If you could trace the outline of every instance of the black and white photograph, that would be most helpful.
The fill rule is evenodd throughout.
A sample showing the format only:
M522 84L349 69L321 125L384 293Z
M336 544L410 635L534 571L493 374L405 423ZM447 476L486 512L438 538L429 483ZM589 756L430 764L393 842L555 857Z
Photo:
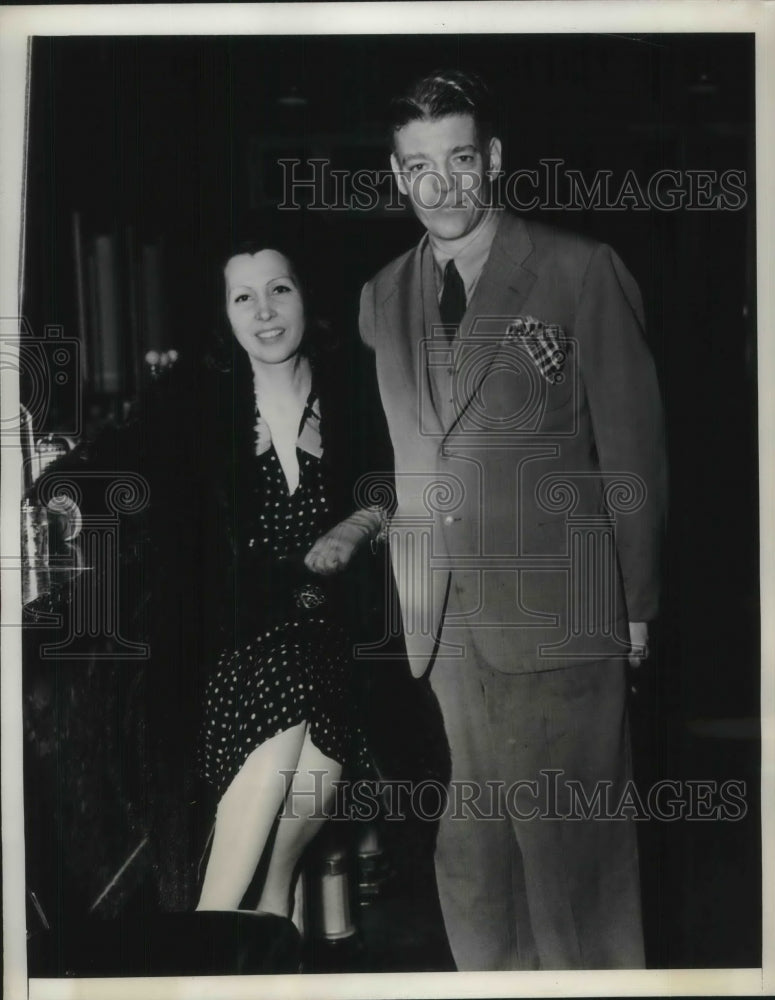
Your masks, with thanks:
M0 21L2 109L2 625L4 973L8 998L171 996L451 996L767 994L773 987L766 943L771 927L772 667L766 621L772 372L765 146L764 5L587 3L324 4L312 3L132 8L8 8Z

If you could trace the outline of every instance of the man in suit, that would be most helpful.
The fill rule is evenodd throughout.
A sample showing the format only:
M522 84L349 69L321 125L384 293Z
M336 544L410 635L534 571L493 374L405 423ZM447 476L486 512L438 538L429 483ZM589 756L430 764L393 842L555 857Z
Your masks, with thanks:
M427 676L442 712L452 762L448 806L440 822L436 848L437 885L449 942L459 970L636 968L644 964L635 830L626 798L630 773L625 670L647 656L648 625L657 612L658 552L666 489L661 403L653 363L644 339L642 302L634 280L610 247L512 215L492 203L493 180L501 170L501 142L493 132L492 99L480 78L452 70L425 77L393 103L391 163L398 185L427 231L417 246L382 269L362 290L360 324L363 340L375 351L381 396L395 453L397 508L391 527L391 551L409 660L414 676Z

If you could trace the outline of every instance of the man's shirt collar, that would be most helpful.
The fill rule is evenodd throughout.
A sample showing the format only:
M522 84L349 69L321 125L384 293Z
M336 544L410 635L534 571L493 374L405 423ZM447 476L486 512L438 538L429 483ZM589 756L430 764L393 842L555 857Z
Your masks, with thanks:
M433 256L436 281L439 295L442 287L444 270L448 261L452 258L463 281L467 300L470 301L471 295L487 260L497 228L499 219L496 211L489 209L484 215L480 223L473 232L455 241L442 241L434 239L433 235L429 234L429 243Z

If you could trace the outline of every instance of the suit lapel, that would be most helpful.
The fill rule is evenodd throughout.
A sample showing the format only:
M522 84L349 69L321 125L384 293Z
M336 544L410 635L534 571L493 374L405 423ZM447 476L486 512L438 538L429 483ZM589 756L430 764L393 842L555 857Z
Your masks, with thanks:
M441 324L437 285L435 280L433 254L427 243L423 250L421 260L422 304L425 335L419 355L419 363L424 374L428 400L430 405L424 407L423 417L423 431L438 436L444 433L443 391L439 385L439 371L448 368L452 362L452 352Z
M426 361L426 318L434 312L438 323L438 306L433 285L424 280L422 273L426 235L397 271L393 283L382 302L383 318L387 328L391 333L389 341L394 360L403 376L407 390L407 401L414 401L421 419L422 432L431 435L444 433L436 409Z
M521 308L537 277L525 264L533 251L533 245L524 223L517 218L504 214L497 229L490 253L463 320L461 331L463 338L472 334L476 317L508 315Z
M492 367L503 351L506 343L507 320L518 315L536 280L536 274L527 266L534 247L523 221L504 212L493 242L491 251L462 322L459 350L465 351L465 342L469 339L473 345L480 337L490 340L495 336L499 340L488 353L486 363L476 367L476 379L458 379L458 388L465 389L465 397L459 397L453 420L445 430L447 438L458 424Z
M388 340L395 362L406 380L407 388L411 389L415 388L416 360L415 342L422 336L422 301L420 265L422 242L410 253L397 271L393 281L387 288L381 306L385 327L389 332Z

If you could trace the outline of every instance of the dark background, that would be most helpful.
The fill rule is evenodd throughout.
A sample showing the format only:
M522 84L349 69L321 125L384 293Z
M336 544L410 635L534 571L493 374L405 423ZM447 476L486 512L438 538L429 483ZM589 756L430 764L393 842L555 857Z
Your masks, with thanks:
M760 962L758 537L755 318L754 55L751 35L461 36L36 39L33 48L26 218L24 313L36 337L51 323L78 337L72 213L79 212L84 239L114 233L130 273L134 248L147 242L161 248L163 342L192 364L208 346L222 250L233 235L259 226L280 195L277 156L331 156L334 169L386 168L385 99L410 78L440 65L480 70L499 94L505 170L538 167L540 159L559 157L590 179L596 169L611 170L616 183L631 168L644 184L655 170L745 170L747 203L741 210L534 211L529 214L613 244L641 286L667 413L671 470L671 514L664 573L665 599L651 664L640 678L633 708L636 762L644 786L657 778L747 781L748 816L740 822L649 824L641 827L649 958L653 966L758 966ZM39 662L32 643L26 665L28 874L36 893L59 918L83 913L149 829L170 825L155 851L144 850L100 906L112 918L131 907L184 908L192 903L190 825L179 802L186 757L171 705L192 701L182 666L170 673L161 643L146 663ZM293 227L302 227L317 293L344 338L356 341L358 289L379 267L417 241L420 231L407 212L307 211L294 214ZM85 386L86 434L104 467L129 468L141 446L123 421L145 387L143 323L127 321L122 384L112 399ZM379 728L417 710L408 687L381 679ZM161 744L145 739L161 700L167 720ZM127 627L142 639L149 616L134 609ZM55 397L44 429L57 431L63 403ZM126 284L122 309L131 317L135 290ZM146 524L132 537L142 553Z

